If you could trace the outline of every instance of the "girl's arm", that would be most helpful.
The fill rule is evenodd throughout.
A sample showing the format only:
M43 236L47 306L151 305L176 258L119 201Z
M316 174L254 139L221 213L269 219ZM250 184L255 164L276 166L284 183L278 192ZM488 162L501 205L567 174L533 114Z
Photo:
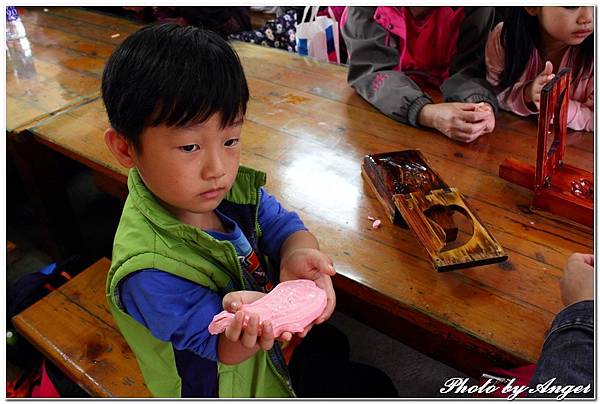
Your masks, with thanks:
M449 70L450 76L441 87L446 102L468 102L472 103L485 102L489 103L496 111L498 107L496 97L491 87L485 78L485 55L486 41L493 27L494 17L494 7L464 7L465 17L461 25L456 54L453 59Z
M423 106L432 102L431 98L422 92L415 82L402 72L393 70L399 63L399 53L397 41L382 27L374 21L373 17L376 7L349 7L347 20L342 29L342 33L349 52L350 62L348 77L348 82L356 91L363 98L387 116L402 123L418 126L417 120L420 111Z

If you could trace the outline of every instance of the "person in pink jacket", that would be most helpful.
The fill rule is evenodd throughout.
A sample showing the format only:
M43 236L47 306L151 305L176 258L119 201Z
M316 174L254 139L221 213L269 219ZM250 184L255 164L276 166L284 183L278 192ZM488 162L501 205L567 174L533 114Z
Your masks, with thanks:
M573 130L592 131L594 124L593 114L594 106L594 68L593 7L568 6L570 7L514 7L509 10L504 22L497 25L488 38L485 54L488 81L497 88L499 106L518 115L525 116L538 113L542 87L562 68L569 67L572 71L572 78L567 126Z
M485 77L484 51L487 37L493 26L495 12L494 7L471 7L382 6L378 7L346 7L339 25L349 53L348 82L360 96L387 116L395 120L412 126L432 128L455 140L468 143L487 133L491 133L495 126L495 116L498 106L495 94ZM443 101L435 103L427 93L429 89L441 90Z

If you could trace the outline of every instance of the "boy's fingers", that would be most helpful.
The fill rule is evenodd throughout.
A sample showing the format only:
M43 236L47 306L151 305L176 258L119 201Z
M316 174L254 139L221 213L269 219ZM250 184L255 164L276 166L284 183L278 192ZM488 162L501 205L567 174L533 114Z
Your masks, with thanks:
M332 282L330 276L323 276L314 281L318 286L325 291L327 298L327 303L323 313L314 321L319 324L327 320L332 315L336 305L336 297Z
M272 325L270 321L266 320L262 323L262 331L261 336L259 341L260 347L264 350L270 350L273 346L274 342L274 338Z
M315 251L313 254L309 255L309 259L307 261L310 266L315 269L322 273L332 276L337 273L333 267L331 258L322 253Z
M260 292L254 291L239 291L237 292L228 293L223 299L223 305L224 309L230 312L234 313L241 309L242 305L251 303L257 300L266 294Z
M232 293L234 294L228 294L224 297L223 301L223 305L224 309L232 313L236 313L240 308L242 303L240 297L236 295L238 294Z
M311 324L304 328L304 329L299 335L300 338L304 338L312 328L313 326L313 324Z
M235 314L234 318L230 324L225 330L225 335L229 340L234 341L238 341L243 328L244 313L240 311Z
M257 340L258 332L259 319L257 314L250 314L249 317L248 324L245 329L240 339L243 346L247 348L253 348L256 344Z
M324 257L320 260L319 269L320 271L327 275L332 276L336 274L336 272L332 264L332 261L326 256L322 256Z

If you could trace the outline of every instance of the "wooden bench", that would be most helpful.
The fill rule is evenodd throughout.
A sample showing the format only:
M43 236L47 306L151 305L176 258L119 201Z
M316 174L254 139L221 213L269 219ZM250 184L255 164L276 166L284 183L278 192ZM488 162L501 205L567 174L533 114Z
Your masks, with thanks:
M117 328L116 324L109 311L105 296L106 277L110 266L110 260L104 257L68 282L31 306L13 318L13 322L18 331L46 357L56 365L69 377L93 397L152 397L145 384L134 355Z

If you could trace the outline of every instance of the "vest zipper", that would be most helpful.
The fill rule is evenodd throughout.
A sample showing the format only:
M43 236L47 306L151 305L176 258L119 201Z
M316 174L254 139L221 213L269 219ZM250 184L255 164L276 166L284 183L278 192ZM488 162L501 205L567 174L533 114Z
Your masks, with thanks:
M241 281L242 290L245 290L248 286L245 281L242 267L237 257L237 253L232 243L228 241L227 240L225 245L226 245L228 250L230 254L230 258L233 257L239 277L240 283Z
M271 369L279 379L286 388L293 398L297 397L295 393L291 384L291 380L289 380L282 376L273 363L271 357L267 352L267 358L268 364ZM245 290L247 286L244 279L242 266L237 259L237 254L235 251L235 247L229 242L227 242L228 249L232 252L235 259L236 264L242 285L242 289Z

